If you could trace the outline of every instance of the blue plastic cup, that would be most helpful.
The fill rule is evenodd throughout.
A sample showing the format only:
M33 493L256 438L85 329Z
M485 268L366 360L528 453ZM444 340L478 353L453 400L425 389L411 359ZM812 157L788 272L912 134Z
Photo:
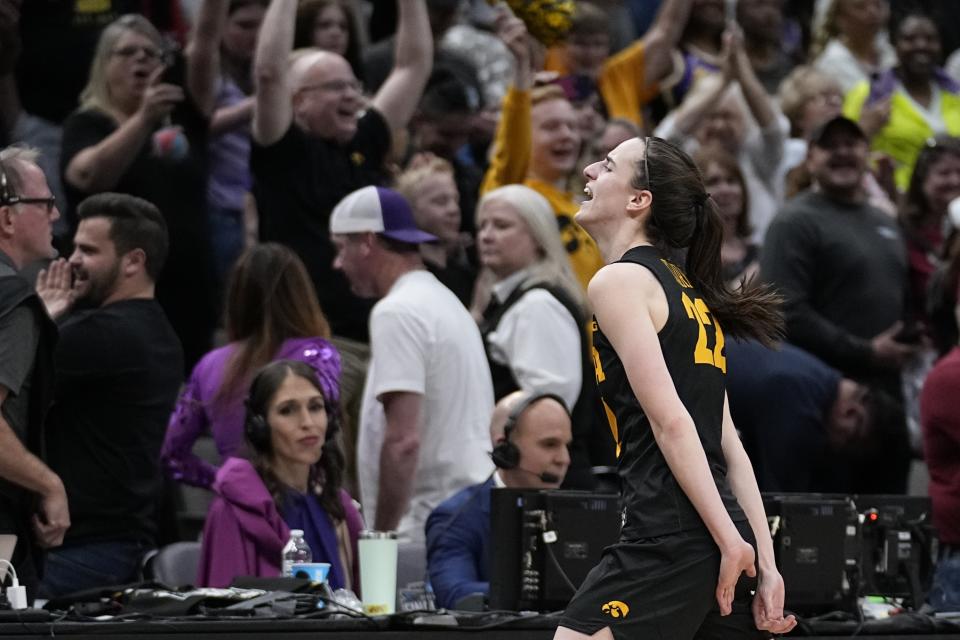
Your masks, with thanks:
M302 578L307 578L314 582L325 582L331 566L329 563L314 563L294 563L292 566L292 573L293 577Z

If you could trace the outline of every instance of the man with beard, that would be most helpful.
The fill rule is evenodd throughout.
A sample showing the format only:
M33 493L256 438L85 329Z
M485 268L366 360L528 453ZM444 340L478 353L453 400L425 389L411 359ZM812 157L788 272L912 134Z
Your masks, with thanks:
M142 556L155 545L156 526L154 515L161 485L159 454L166 426L182 380L183 354L179 340L154 296L155 283L168 253L168 231L158 208L144 200L123 194L105 193L87 198L78 208L79 225L74 239L75 249L68 262L58 261L48 271L45 300L53 310L54 289L65 302L59 307L82 306L86 309L72 313L60 325L60 339L55 351L56 381L53 406L47 422L50 465L63 478L71 508L72 525L61 548L49 555L40 595L48 598L79 590L135 581Z
M811 136L806 163L815 187L797 196L780 211L769 228L761 258L761 279L774 285L784 297L788 341L826 362L848 377L902 399L899 370L915 352L916 347L897 340L905 336L902 322L906 307L907 263L905 246L895 220L868 204L861 188L868 152L868 143L859 125L839 115L816 128ZM850 487L855 493L903 493L906 487L910 451L905 423L875 435L885 443L877 456L865 460L851 474L858 486Z

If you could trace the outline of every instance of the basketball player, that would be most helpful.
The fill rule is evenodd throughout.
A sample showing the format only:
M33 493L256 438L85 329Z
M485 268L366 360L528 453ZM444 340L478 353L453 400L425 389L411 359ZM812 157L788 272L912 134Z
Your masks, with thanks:
M730 418L724 387L724 336L751 337L772 344L782 329L776 297L762 289L733 294L724 287L720 274L721 221L690 158L662 139L628 140L585 170L588 198L575 218L597 240L606 264L591 280L587 294L595 313L593 354L599 388L618 449L618 464L625 508L620 541L607 550L569 605L554 638L558 640L585 638L624 639L758 638L789 631L797 624L793 616L783 617L784 584L775 564L771 539L753 472ZM686 260L673 256L686 250Z

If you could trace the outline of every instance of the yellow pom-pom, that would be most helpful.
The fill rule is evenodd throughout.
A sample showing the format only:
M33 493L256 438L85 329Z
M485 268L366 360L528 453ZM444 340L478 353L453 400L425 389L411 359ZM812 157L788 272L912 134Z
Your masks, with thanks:
M574 0L505 0L516 16L523 20L529 33L540 42L546 46L551 46L563 40L571 27L574 10ZM497 0L488 0L489 4L494 4Z

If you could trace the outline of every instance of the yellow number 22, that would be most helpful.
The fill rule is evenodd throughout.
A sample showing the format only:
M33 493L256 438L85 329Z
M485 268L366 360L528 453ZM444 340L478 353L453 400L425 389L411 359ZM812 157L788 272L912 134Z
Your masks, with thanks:
M717 367L726 373L726 360L722 353L724 346L724 337L719 324L711 321L709 309L701 298L691 299L686 292L682 292L682 302L689 318L695 320L698 324L698 337L694 354L694 361L698 364L709 364ZM715 330L715 345L712 351L708 348L706 325L713 325Z

